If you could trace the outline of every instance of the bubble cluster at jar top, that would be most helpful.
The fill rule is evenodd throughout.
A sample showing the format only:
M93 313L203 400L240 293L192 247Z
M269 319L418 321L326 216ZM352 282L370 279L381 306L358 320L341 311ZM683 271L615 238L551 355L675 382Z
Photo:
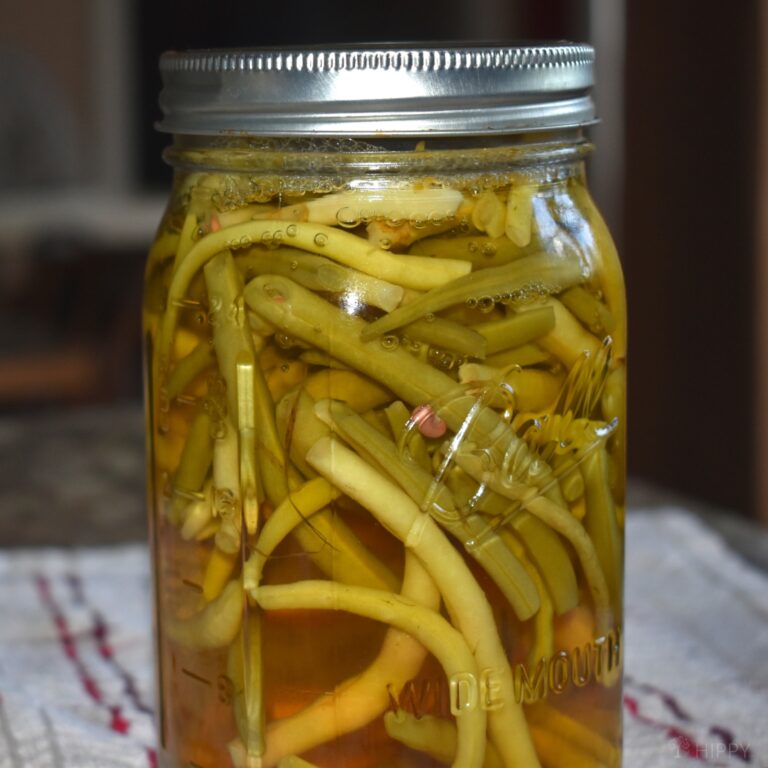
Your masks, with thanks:
M460 767L619 766L625 399L625 298L618 258L577 166L548 178L519 167L472 182L394 176L374 189L344 179L313 189L310 176L283 186L251 172L187 172L177 178L176 195L149 255L145 304L151 453L153 537L156 554L162 749L168 766L313 766L348 768L450 765Z

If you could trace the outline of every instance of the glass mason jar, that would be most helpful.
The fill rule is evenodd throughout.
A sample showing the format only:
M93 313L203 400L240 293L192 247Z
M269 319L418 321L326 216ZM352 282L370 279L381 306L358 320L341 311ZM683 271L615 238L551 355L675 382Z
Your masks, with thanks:
M614 245L585 185L583 127L593 121L591 48L579 45L188 52L164 55L163 130L175 134L165 158L175 167L173 194L149 257L144 310L150 489L159 677L160 765L202 768L317 765L326 768L433 766L545 768L620 765L626 317L623 278Z

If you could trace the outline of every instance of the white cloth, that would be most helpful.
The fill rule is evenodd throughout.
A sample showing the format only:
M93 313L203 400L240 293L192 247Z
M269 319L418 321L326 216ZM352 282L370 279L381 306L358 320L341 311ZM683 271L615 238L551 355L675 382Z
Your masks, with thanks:
M683 768L688 764L768 768L768 577L745 564L697 519L679 509L653 513L631 512L627 523L627 587L625 629L625 768ZM149 571L145 549L137 545L110 549L1 551L0 556L0 768L150 768L154 767L153 686Z
M630 513L627 529L625 656L625 768L680 768L688 762L682 756L704 765L768 767L768 576L749 566L729 549L718 536L691 515L678 510L653 513Z

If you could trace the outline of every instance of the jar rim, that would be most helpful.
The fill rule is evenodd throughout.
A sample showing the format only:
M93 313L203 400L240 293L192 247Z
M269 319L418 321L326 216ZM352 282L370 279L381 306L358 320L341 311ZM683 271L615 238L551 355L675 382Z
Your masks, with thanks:
M310 47L198 50L163 53L159 65L164 87L159 98L163 116L156 126L159 131L185 135L323 136L448 136L493 135L586 126L596 121L592 96L594 51L590 45L560 42L512 44L492 43L434 43L349 45Z

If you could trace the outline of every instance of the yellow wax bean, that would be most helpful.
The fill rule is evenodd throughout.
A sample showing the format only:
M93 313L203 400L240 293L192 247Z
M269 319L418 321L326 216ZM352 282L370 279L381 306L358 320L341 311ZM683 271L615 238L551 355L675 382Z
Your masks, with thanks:
M492 190L486 190L477 200L472 211L471 220L475 227L495 239L505 234L506 220L506 206Z
M308 368L306 363L301 360L290 360L281 363L265 371L265 376L267 385L272 398L275 402L279 401L283 396L305 380L308 374Z
M545 410L555 403L560 393L562 385L562 378L551 373L535 369L517 370L501 370L477 363L467 363L459 367L459 380L465 383L479 381L490 381L506 385L514 395L515 407L519 410L524 412Z
M615 322L608 308L598 298L581 286L575 286L560 294L560 300L588 330L599 338L603 338L615 328Z
M242 586L236 579L227 584L218 597L197 614L187 619L166 618L160 625L170 639L188 649L197 651L210 650L226 647L233 642L240 628L245 597Z
M621 567L622 559L621 540L615 507L608 483L608 458L604 445L599 445L585 457L581 465L585 486L586 510L584 521L584 526L594 544L601 567L605 575L615 614L620 616L621 598Z
M210 554L203 579L203 594L207 602L215 600L221 593L231 576L240 556L239 550L233 553L225 552L215 545Z
M539 604L536 588L516 557L511 554L485 520L479 515L457 511L446 488L438 486L434 477L400 455L395 444L369 427L360 417L341 403L326 400L318 403L314 409L319 417L331 426L362 456L368 458L397 483L423 511L427 511L448 531L457 538L466 550L484 569L506 597L521 620L526 620L538 610Z
M453 675L478 676L478 665L464 637L437 612L401 595L324 581L305 581L281 586L263 586L256 590L255 598L264 610L342 610L389 624L412 636L433 653L443 667L449 680ZM456 724L458 732L456 753L452 768L482 768L485 750L486 711L475 703L461 700L457 705ZM266 768L273 764L268 755L271 748L271 734L268 730ZM311 728L305 728L306 735L311 736Z
M611 744L596 732L582 723L567 715L548 703L541 701L527 709L529 720L544 730L556 735L573 745L584 753L596 759L599 766L609 768L616 768L619 764L619 753L616 747Z
M217 254L225 250L247 247L255 243L282 241L294 247L328 257L338 262L397 285L425 290L444 284L458 277L469 273L472 264L458 260L444 260L415 256L398 256L373 247L353 234L317 224L256 221L238 225L207 235L197 242L174 272L168 294L167 308L162 321L157 345L161 361L167 360L179 313L178 301L183 299L192 280L201 268Z
M457 741L456 727L453 722L428 715L417 717L403 710L388 711L384 717L384 723L388 735L412 749L426 753L440 762L447 764L452 763L456 755ZM482 768L505 768L493 744L487 743Z
M614 321L614 326L611 334L615 351L614 366L620 365L626 359L626 315L624 278L616 247L603 218L595 204L588 190L582 181L574 179L569 185L569 189L575 201L586 218L595 238L596 248L591 255L595 263L594 270L599 279L608 308Z
M364 412L384 405L392 401L392 393L372 380L353 371L345 370L332 370L328 369L314 373L305 380L303 388L310 397L315 400L330 398L344 402L357 412Z
M480 669L492 669L502 707L488 711L488 724L493 742L504 760L511 765L519 764L537 768L539 763L529 737L522 709L516 702L512 674L497 632L490 603L462 558L434 522L398 487L384 478L353 452L328 438L322 438L310 450L306 458L318 471L346 494L365 507L389 530L419 557L443 595L449 614L471 647Z
M236 640L230 647L227 658L227 674L233 685L233 706L237 727L246 757L256 762L263 755L265 748L265 706L263 690L262 627L261 612L255 606L248 606L246 619Z
M555 323L554 328L536 341L539 345L550 352L570 368L577 362L586 351L592 356L596 355L601 346L601 341L588 332L559 301L550 297L545 304L555 312Z
M463 201L463 197L460 191L449 188L436 188L389 187L385 188L351 190L327 195L308 201L305 205L308 221L328 225L339 225L343 227L354 227L362 220L377 218L396 222L401 221L413 221L422 222L454 217Z
M530 242L532 229L533 207L533 197L536 192L536 186L525 184L523 185L514 185L510 190L508 195L505 225L505 232L507 237L518 246L525 246Z
M173 269L175 271L194 245L194 237L197 231L198 225L197 216L191 212L186 215L182 229L180 234L174 262Z
M169 377L167 383L167 395L170 400L176 399L179 395L183 394L195 379L206 370L210 369L215 360L214 352L212 347L206 339L199 343L195 349L180 360Z
M212 490L211 483L207 482L202 493L202 498L189 502L183 514L183 522L180 533L184 540L194 540L209 525L213 518L212 501Z
M337 685L330 695L324 694L304 709L294 715L271 723L268 730L268 751L264 758L267 765L280 755L295 751L303 751L363 727L381 715L391 704L392 697L398 695L407 682L417 675L427 655L426 647L418 638L395 627L389 627L377 656L365 670ZM412 553L406 552L403 582L399 597L410 600L424 609L435 612L440 608L440 594L427 572Z
M244 584L247 591L258 588L265 563L282 541L297 527L302 525L340 496L340 492L335 489L323 478L314 478L293 492L274 510L265 523L260 533L252 555L247 562L244 569Z

